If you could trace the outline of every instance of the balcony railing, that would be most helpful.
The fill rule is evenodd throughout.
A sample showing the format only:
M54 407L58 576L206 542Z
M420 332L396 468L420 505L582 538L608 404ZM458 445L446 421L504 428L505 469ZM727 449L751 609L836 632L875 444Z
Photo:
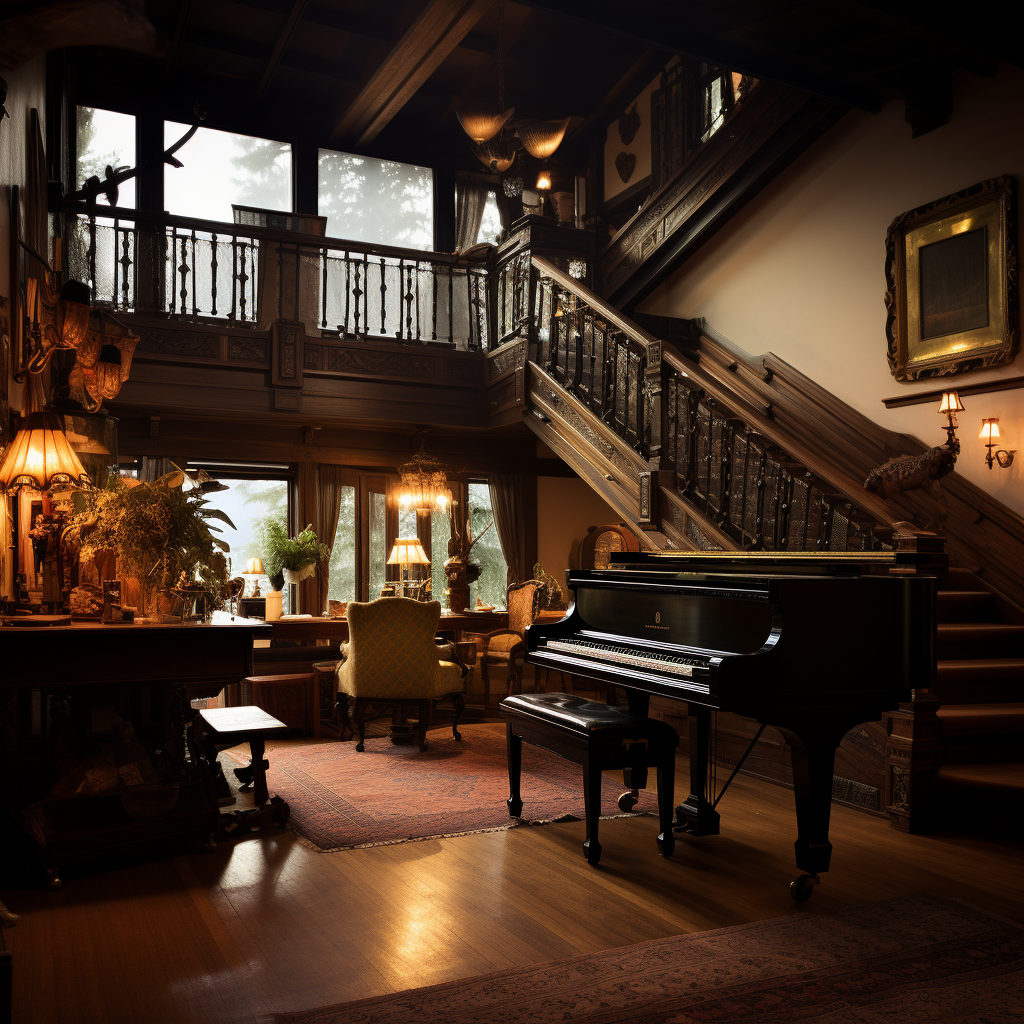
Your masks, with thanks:
M309 334L438 343L469 351L490 349L492 315L488 266L453 255L398 248L258 227L117 209L90 214L83 206L73 207L68 247L69 275L92 284L95 301L115 310L202 322L228 322L231 326L264 328L273 320L301 321Z

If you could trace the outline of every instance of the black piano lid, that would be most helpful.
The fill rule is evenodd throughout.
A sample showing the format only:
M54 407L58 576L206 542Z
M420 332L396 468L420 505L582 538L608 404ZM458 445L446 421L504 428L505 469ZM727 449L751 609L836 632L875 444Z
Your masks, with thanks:
M610 552L609 570L625 572L635 571L704 574L755 574L762 577L806 575L819 576L885 574L926 561L928 557L914 552L881 551L851 552L700 551Z

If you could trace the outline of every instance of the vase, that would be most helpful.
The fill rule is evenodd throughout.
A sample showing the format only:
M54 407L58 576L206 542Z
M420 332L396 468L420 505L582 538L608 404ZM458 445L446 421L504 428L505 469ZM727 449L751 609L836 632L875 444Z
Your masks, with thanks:
M275 621L281 619L283 608L283 595L281 591L277 590L273 590L266 593L265 606L265 621Z
M286 568L282 570L286 584L296 584L309 577L315 572L315 563L312 563L299 570L293 570Z

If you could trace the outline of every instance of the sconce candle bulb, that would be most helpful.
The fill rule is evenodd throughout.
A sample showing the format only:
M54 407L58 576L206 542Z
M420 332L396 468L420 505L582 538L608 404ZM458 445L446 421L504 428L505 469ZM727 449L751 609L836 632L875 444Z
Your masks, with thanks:
M998 462L1001 468L1007 468L1012 464L1016 450L995 450L997 442L1000 438L999 421L998 417L983 418L979 439L985 441L987 449L986 461L990 471L993 467L995 462Z

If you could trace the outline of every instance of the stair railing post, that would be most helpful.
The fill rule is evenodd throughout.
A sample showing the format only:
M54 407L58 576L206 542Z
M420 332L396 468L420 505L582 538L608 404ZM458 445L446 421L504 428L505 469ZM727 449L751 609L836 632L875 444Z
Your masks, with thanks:
M644 372L644 416L645 420L643 448L645 457L650 461L658 460L660 466L663 432L663 414L662 347L660 340L648 343Z

